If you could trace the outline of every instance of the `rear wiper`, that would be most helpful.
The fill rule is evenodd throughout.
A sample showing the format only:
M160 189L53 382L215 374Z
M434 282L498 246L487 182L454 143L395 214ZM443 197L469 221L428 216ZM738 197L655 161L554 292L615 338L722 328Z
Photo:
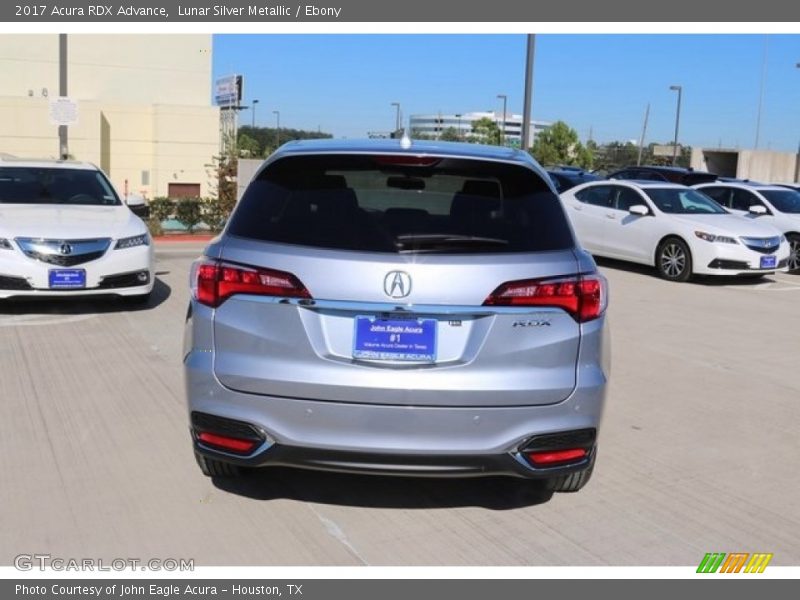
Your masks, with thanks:
M495 238L476 236L453 234L407 234L398 236L396 244L399 251L407 250L411 248L426 248L431 246L438 247L461 246L482 245L480 246L493 245L507 246L510 243L506 240Z

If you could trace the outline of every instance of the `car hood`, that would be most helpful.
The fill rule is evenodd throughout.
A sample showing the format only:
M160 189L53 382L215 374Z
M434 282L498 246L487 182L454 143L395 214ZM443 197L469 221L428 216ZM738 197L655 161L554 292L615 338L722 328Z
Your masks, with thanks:
M103 237L119 238L143 233L145 229L144 223L125 206L76 206L54 205L22 205L0 204L0 238L10 238L25 237L55 239L83 239Z
M705 232L720 235L726 235L734 237L772 237L780 235L777 229L767 224L756 222L745 217L732 214L708 214L704 215L670 215L677 221L691 227L695 227Z

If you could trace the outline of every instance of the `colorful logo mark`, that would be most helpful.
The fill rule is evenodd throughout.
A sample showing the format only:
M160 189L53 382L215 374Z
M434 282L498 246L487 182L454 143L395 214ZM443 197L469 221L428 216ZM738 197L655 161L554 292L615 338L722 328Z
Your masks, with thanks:
M741 572L748 573L763 573L773 556L773 553L731 553L726 555L726 553L706 553L699 565L696 572L699 573L737 573Z

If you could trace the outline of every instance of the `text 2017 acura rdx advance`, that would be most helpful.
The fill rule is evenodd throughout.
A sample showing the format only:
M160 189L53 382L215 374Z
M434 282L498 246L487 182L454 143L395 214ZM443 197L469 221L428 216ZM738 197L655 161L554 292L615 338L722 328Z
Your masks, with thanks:
M234 475L243 467L279 465L348 472L442 476L507 475L543 480L548 490L577 492L588 480L593 469L608 374L604 319L608 286L589 255L580 249L546 173L524 152L508 148L398 140L294 142L284 145L262 165L221 234L192 267L184 359L186 388L194 448L199 465L210 476Z

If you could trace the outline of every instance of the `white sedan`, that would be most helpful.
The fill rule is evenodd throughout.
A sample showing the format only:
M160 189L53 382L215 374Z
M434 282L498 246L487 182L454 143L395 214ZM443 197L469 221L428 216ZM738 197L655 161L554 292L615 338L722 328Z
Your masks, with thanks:
M38 161L0 160L0 298L32 296L117 295L145 301L153 289L154 281L152 240L145 224L124 205L103 172L91 164L68 161Z
M661 182L620 181L593 182L577 186L561 194L561 198L582 246L592 254L654 266L665 279L686 282L693 274L712 275L761 275L787 270L789 246L785 237L773 227L731 214L707 196L693 189L680 185Z

